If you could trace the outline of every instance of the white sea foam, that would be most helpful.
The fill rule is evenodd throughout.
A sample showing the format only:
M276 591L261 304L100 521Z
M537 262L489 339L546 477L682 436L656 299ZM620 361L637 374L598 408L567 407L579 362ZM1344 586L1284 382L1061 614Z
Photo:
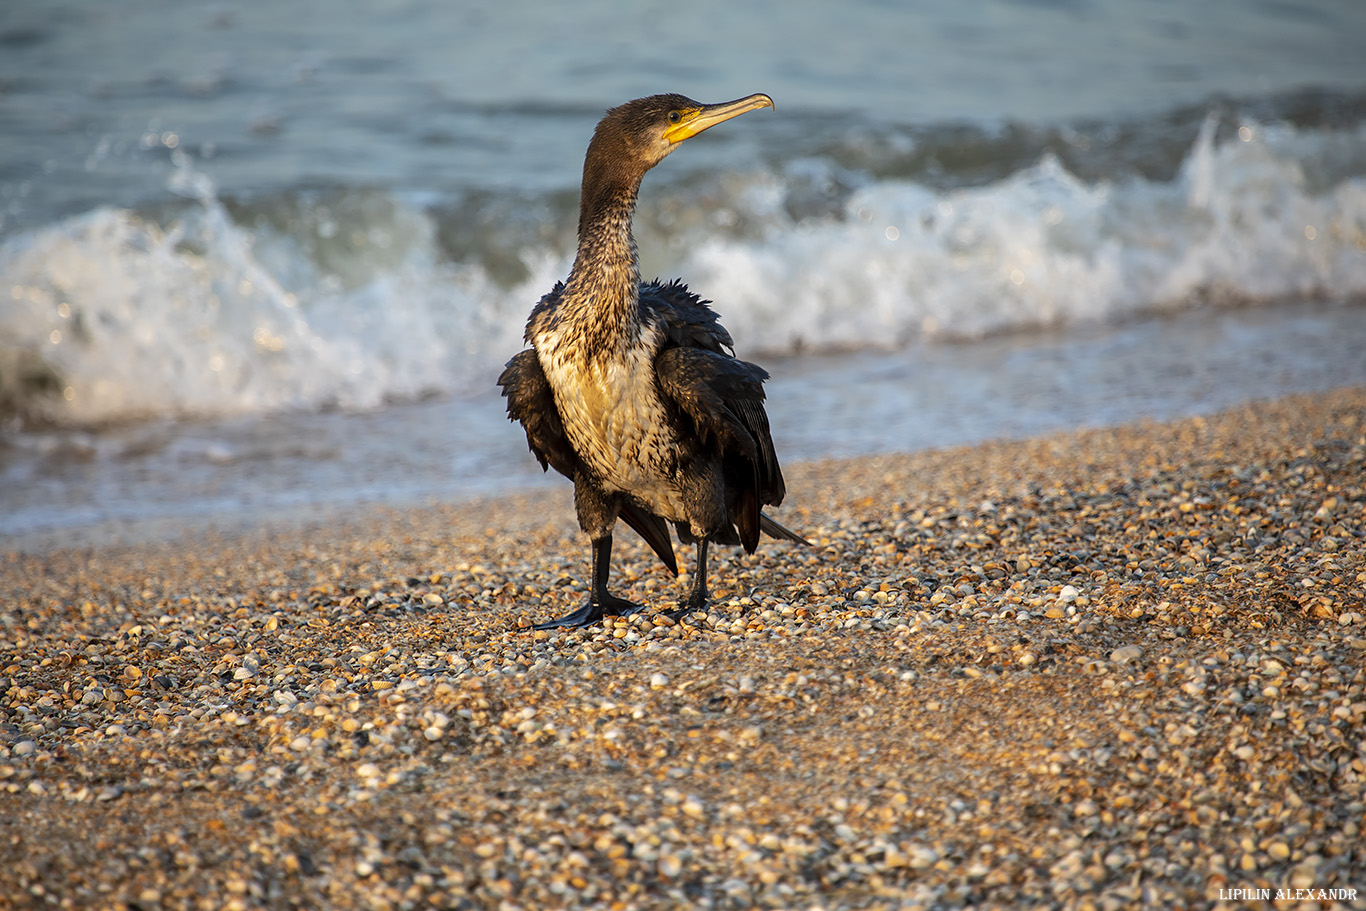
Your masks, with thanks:
M490 349L512 352L520 345L519 316L499 307L505 298L536 299L531 289L498 290L479 267L442 263L435 246L433 222L420 211L390 203L388 220L344 227L361 233L338 242L350 248L321 266L296 237L263 227L251 231L233 221L223 204L209 193L165 227L127 210L102 208L6 244L0 254L0 268L9 296L0 314L0 371L8 361L10 388L22 387L21 373L34 374L35 354L49 370L42 407L49 418L77 422L334 407L363 410L394 400L460 389L489 369ZM548 267L532 272L537 285L553 281Z
M728 327L750 348L897 346L917 336L969 337L1057 323L1119 320L1142 312L1185 307L1214 298L1248 303L1292 296L1352 296L1366 293L1366 179L1355 177L1315 190L1301 164L1338 139L1315 139L1288 128L1246 127L1249 138L1215 144L1213 120L1207 122L1175 181L1160 183L1138 179L1086 183L1074 177L1052 155L998 183L937 194L913 182L881 181L862 187L849 198L843 220L791 223L771 213L769 230L758 240L739 243L701 240L684 269L695 285L723 297ZM776 177L753 192L760 197L782 192ZM1366 133L1353 136L1356 157L1366 157ZM776 213L761 197L754 209Z
M869 179L851 193L837 215L795 217L784 203L792 186L810 181L811 161L754 179L731 203L746 231L723 234L716 218L681 218L668 247L682 251L676 273L713 300L744 352L890 347L924 336L970 337L1060 323L1119 320L1147 310L1184 308L1212 297L1251 302L1295 296L1366 295L1366 177L1366 133L1244 124L1243 134L1218 143L1210 120L1173 180L1080 180L1052 156L995 183L940 192L910 181ZM182 161L171 188L194 201L165 216L105 207L5 241L0 256L0 408L67 423L334 407L364 410L392 400L489 386L505 358L518 350L523 319L534 301L568 270L570 250L519 249L525 276L507 288L485 261L451 262L440 248L436 218L421 207L379 191L352 191L344 218L325 201L305 203L293 219L246 218L218 199L211 184Z

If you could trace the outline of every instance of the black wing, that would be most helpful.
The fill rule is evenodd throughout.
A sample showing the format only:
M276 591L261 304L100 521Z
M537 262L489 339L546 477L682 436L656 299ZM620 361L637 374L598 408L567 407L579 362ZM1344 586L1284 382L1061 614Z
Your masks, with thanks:
M708 304L679 281L665 283L658 280L640 285L641 309L655 316L665 330L665 346L656 362L656 376L662 392L696 423L700 439L718 445L734 476L729 480L740 487L735 518L743 545L752 553L760 533L805 544L805 539L760 512L761 505L779 505L785 494L785 487L771 437L762 386L768 375L761 367L733 358L733 339Z
M726 329L720 324L717 314L700 298L679 281L665 283L656 281L640 284L640 304L643 311L656 315L666 330L666 347L697 348L724 354L732 354L733 341Z
M508 417L521 423L526 433L529 448L545 470L551 467L564 476L574 480L580 466L579 459L566 436L551 390L534 350L526 348L508 361L497 381L505 398Z
M724 466L727 484L735 495L732 517L745 550L753 553L761 531L785 530L773 522L762 522L761 505L779 505L785 494L785 486L775 453L764 405L763 383L768 374L761 368L723 353L698 348L674 347L661 352L655 362L655 374L661 393L692 421L699 443L712 449ZM801 540L791 533L779 536Z
M582 473L582 465L565 433L550 387L534 351L529 349L520 352L508 361L497 382L505 398L508 417L521 423L526 433L529 448L545 470L551 467L577 484ZM621 505L620 518L641 536L671 572L677 575L678 569L667 524L664 519L641 508L628 500Z

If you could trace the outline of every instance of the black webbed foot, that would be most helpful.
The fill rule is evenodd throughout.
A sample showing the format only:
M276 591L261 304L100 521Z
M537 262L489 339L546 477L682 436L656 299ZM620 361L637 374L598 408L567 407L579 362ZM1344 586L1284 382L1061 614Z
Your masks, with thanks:
M697 610L706 608L709 603L709 599L705 597L698 599L690 597L676 609L667 611L661 611L661 614L668 617L676 622L680 621Z
M592 541L592 588L587 604L563 617L533 626L536 631L558 628L579 628L592 625L607 616L626 616L640 611L642 606L630 601L610 594L607 589L612 539L610 534Z
M693 612L707 606L709 602L709 595L706 580L706 567L707 561L708 539L702 537L698 542L698 564L695 579L685 602L674 610L663 612L666 616L675 621L679 621Z
M607 616L627 616L641 610L642 606L630 601L608 594L591 599L580 608L561 618L532 626L536 630L544 630L558 628L579 628L593 625Z

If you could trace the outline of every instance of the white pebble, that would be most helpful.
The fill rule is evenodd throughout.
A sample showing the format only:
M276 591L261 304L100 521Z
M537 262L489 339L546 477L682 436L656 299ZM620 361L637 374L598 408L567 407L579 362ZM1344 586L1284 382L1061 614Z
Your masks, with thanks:
M669 683L669 679L664 673L655 673L650 680L650 686L655 689L660 689L667 686Z
M914 845L909 848L907 865L914 869L925 869L936 863L939 859L938 853L933 849L926 846Z
M1134 662L1140 659L1143 652L1141 647L1137 645L1128 645L1117 648L1110 653L1110 660L1118 664L1124 664Z
M665 853L658 859L658 870L661 875L667 878L673 878L679 875L682 871L682 861L677 855L670 853Z

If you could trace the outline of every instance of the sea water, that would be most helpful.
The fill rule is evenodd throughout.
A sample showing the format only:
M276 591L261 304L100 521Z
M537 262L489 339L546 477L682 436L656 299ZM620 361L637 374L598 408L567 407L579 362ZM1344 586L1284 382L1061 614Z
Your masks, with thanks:
M400 2L178 4L57 0L0 9L0 537L53 543L178 521L227 524L359 502L408 503L494 493L541 481L518 429L505 422L491 382L520 342L528 309L570 267L582 151L604 106L654 91L680 91L709 102L765 90L778 103L694 140L646 178L637 224L644 271L683 279L715 304L742 354L768 365L775 437L786 460L931 447L1068 427L1208 411L1257 398L1366 382L1366 66L1360 53L1366 7L1353 3L983 2L899 7L882 4L581 4L550 22L543 4Z

